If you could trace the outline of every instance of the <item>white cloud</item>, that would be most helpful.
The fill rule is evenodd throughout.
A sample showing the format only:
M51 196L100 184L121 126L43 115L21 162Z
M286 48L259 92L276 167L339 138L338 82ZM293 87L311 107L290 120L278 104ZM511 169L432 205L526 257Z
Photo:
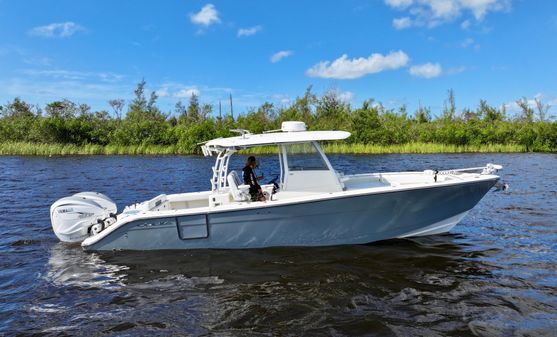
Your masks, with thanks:
M283 105L286 105L291 103L291 100L288 95L284 94L272 94L270 98L274 101L276 101Z
M537 107L536 100L539 100L545 106L550 105L548 110L549 114L544 117L552 119L556 118L551 114L555 111L554 108L557 104L557 95L549 95L542 93L537 93L532 97L523 97L519 98L520 99L526 99L528 106L534 110L536 114L536 117L538 117L537 113L538 113ZM519 99L502 104L507 110L507 111L511 113L519 114L523 111L516 102Z
M173 97L182 98L189 98L193 95L199 96L200 94L200 90L195 87L186 87L172 94Z
M31 29L28 33L29 35L34 36L50 38L59 38L70 37L75 33L79 31L84 31L85 28L73 22L69 21L68 22L56 23L52 23L48 25L35 27Z
M385 3L393 8L402 9L409 7L413 2L413 0L385 0Z
M338 95L339 100L340 100L346 103L350 103L353 99L355 95L354 94L353 92L347 91L343 91L345 92L340 92Z
M460 9L458 5L458 1L450 0L428 0L423 2L428 6L434 18L448 19L458 15Z
M129 98L133 92L133 84L121 82L104 82L96 78L77 79L57 78L27 75L18 78L4 79L0 80L0 97L4 100L19 96L30 103L43 105L47 103L65 98L75 101L80 101L94 106L94 109L105 109L107 100L113 98Z
M384 0L387 5L399 11L407 11L410 17L413 26L427 27L431 28L447 22L453 21L459 17L466 15L471 16L477 21L482 21L489 12L496 12L508 10L511 6L511 0L421 0L417 1L405 0ZM471 25L470 19L465 19L461 24L461 28L466 29ZM396 25L393 19L393 26L398 29ZM403 24L402 20L399 24Z
M181 83L175 82L166 82L161 85L155 92L159 98L176 98L183 99L181 98L189 99L193 95L199 96L201 92L198 85L186 85ZM204 91L213 90L218 90L219 92L223 89L219 88L209 89L211 88L205 88Z
M397 51L384 55L377 53L372 54L366 58L363 57L351 59L345 54L333 61L322 61L312 67L306 71L306 76L314 77L340 79L354 79L362 77L366 75L381 72L387 70L394 70L406 66L410 60L407 54L402 51Z
M393 19L392 24L395 29L400 30L411 27L412 25L412 20L408 17L400 17L402 18L397 18Z
M165 97L169 97L170 95L169 88L167 87L163 87L159 89L155 91L155 92L157 96L162 98Z
M508 9L510 6L510 0L460 0L462 7L471 11L473 14L476 20L481 20L484 18L488 11L499 11Z
M428 79L434 78L439 76L442 72L442 68L440 64L436 63L426 63L421 65L417 65L410 67L409 72L412 76L425 78Z
M216 23L220 23L219 13L218 12L213 4L207 4L197 13L190 13L190 19L192 23L206 27Z
M76 102L82 102L91 105L93 110L111 110L106 101L115 98L121 98L128 101L134 98L133 93L139 79L129 75L118 75L108 72L70 71L64 70L50 71L18 71L17 77L9 78L0 78L0 101L5 102L19 96L29 103L38 104L42 106L55 100L66 98ZM218 107L218 102L222 100L223 114L228 111L228 97L232 92L234 100L234 111L244 111L249 107L258 106L266 100L266 93L253 93L253 98L247 98L251 92L227 87L209 87L205 85L169 81L151 85L149 81L145 90L147 96L153 89L159 97L157 104L162 111L172 111L177 100L188 101L192 93L202 96L202 102ZM103 77L111 77L122 77L122 81L104 81Z
M325 91L321 96L321 98L330 97L335 99L346 104L350 104L356 95L353 92L349 91L341 91L339 88L333 87Z
M277 52L271 56L270 60L272 63L276 63L280 61L284 58L291 56L293 53L293 51L289 50L283 50L285 51L281 51Z
M240 37L245 37L254 35L260 31L262 30L262 26L258 25L253 27L247 28L240 28L237 33L237 36Z

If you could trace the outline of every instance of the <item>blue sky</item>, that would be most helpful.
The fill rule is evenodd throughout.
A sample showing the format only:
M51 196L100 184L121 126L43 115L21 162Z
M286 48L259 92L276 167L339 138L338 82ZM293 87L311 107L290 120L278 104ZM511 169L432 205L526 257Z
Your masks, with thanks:
M513 102L520 97L537 98L548 104L557 105L557 2L548 0L426 0L268 1L102 1L0 0L0 102L6 102L17 96L39 105L65 98L90 105L95 109L110 109L107 100L117 98L131 99L136 83L145 77L148 89L158 91L161 109L169 112L178 100L187 101L192 92L198 94L201 101L218 107L219 99L226 103L229 93L233 95L236 113L269 101L279 106L291 102L311 85L318 95L332 89L355 107L371 97L392 109L405 104L412 113L419 105L430 106L435 114L441 110L448 89L454 89L458 109L476 108L481 98L496 106L506 104L510 112L516 109Z

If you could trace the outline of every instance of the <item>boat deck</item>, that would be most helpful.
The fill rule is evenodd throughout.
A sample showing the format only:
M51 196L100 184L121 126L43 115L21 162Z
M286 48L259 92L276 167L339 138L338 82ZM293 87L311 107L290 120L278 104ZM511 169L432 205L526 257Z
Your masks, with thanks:
M390 186L391 184L383 179L382 179L381 175L373 174L362 174L360 175L355 175L342 177L341 181L344 187L344 190L354 190Z
M217 193L213 193L209 191L186 193L167 195L162 194L152 199L139 204L133 205L123 211L126 213L136 213L139 211L151 211L179 210L217 207L221 205L244 204L251 203L248 196L244 196L244 199L239 200L234 198L233 194L227 189ZM342 186L342 191L351 191L367 189L391 187L395 188L404 185L427 185L436 183L433 175L422 172L406 172L404 173L380 173L348 175L340 175L339 180ZM268 194L273 196L266 202L291 199L302 199L310 196L334 192L314 191L280 190L276 193L272 195L273 185L263 185L262 187ZM450 174L437 177L437 182L452 180L459 180L466 176L480 176L478 175L464 174L456 175Z

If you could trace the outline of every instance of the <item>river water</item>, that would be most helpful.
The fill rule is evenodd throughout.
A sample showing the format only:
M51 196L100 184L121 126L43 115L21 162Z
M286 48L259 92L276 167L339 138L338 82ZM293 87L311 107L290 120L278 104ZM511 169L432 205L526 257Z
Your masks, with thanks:
M405 240L391 240L372 244L316 248L278 248L251 250L203 250L187 251L84 253L79 246L59 243L52 231L49 218L49 206L57 199L77 192L94 190L109 195L120 207L161 194L208 189L212 159L194 156L164 157L91 156L87 157L0 157L0 335L95 336L195 335L246 336L270 335L381 336L557 336L557 154L459 154L455 155L416 155L330 156L331 161L338 170L351 173L438 169L478 166L491 162L505 165L501 180L510 186L506 191L491 191L450 234ZM261 156L259 173L271 178L277 173L275 156ZM239 157L230 165L240 171L243 158Z

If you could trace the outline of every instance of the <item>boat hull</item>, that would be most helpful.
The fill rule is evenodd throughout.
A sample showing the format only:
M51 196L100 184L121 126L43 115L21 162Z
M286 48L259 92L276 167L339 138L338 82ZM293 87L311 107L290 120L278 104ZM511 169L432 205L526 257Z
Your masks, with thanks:
M83 242L84 250L152 250L175 249L204 249L208 248L231 249L257 248L279 246L320 246L350 244L362 244L386 239L443 233L451 229L476 205L498 179L488 179L443 186L426 187L360 195L342 196L321 200L275 205L270 201L258 208L242 209L223 211L216 210L208 213L134 221L123 225L96 242Z

